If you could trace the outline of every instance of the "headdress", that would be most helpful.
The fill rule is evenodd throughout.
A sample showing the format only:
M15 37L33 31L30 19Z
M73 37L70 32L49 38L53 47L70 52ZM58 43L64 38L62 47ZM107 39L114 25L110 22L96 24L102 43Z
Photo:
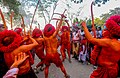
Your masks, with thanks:
M64 29L68 30L68 27L66 26L62 26L62 31L64 31Z
M55 32L55 28L56 27L52 26L52 24L47 24L44 29L44 36L49 37Z
M13 31L11 30L4 30L3 32L0 32L0 51L2 51L2 52L12 52L14 50L19 47L22 40L22 37ZM9 42L8 40L10 40ZM9 39L9 38L11 38ZM5 39L6 38L6 39ZM11 40L12 39L12 40ZM4 44L5 43L5 44Z
M32 37L38 38L39 37L42 35L42 31L40 29L36 28L35 28L32 33Z
M106 25L107 29L110 33L112 36L116 37L120 37L120 15L114 15L112 16L106 21Z
M22 30L21 28L15 28L14 30L17 34L21 34L19 33L23 31Z

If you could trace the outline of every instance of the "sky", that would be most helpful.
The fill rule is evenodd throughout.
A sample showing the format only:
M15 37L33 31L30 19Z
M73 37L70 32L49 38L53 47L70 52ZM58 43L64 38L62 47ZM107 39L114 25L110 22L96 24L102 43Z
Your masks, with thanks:
M106 5L101 5L101 7L99 7L95 6L94 9L94 15L97 17L101 15L101 14L108 13L111 8L112 10L117 7L120 7L120 0L111 0L107 2Z
M71 1L69 0L67 0L69 4L69 1L71 4L72 5L72 9L70 9L71 14L72 13L76 13L81 5L82 8L83 6L85 7L81 10L80 15L81 16L77 17L84 20L87 16L87 18L91 18L91 16L90 7L93 0L83 0L84 2L80 4L76 4L70 2ZM109 1L104 5L105 4L101 5L101 7L96 6L98 5L94 6L93 7L93 11L94 17L100 17L102 14L107 13L108 13L110 9L113 9L117 7L120 7L120 0L111 0ZM65 9L67 9L66 5L65 4L67 3L66 0L59 0L58 5L55 11L55 12L59 13L63 13ZM45 25L44 24L44 23L42 23L41 29L42 28L43 29ZM54 25L55 25L55 21L50 22ZM77 16L73 15L74 18ZM42 18L43 21L42 22L44 22L44 21Z
M104 13L108 13L110 9L113 9L117 7L120 7L120 0L110 0L104 5L105 4L101 5L101 7L96 6L98 5L94 6L93 5L93 9L94 15L95 17L99 17L100 15ZM83 0L83 3L79 4L76 4L72 3L73 6L72 7L71 12L75 11L74 12L78 10L79 6L84 6L84 8L83 8L81 13L81 17L90 17L91 16L90 12L91 14L90 10L90 8L92 1L93 1L95 0ZM56 8L61 8L58 10L62 9L65 10L62 8L65 8L65 6L63 2L65 2L65 0L60 0L60 5ZM69 2L70 2L70 1L69 0Z

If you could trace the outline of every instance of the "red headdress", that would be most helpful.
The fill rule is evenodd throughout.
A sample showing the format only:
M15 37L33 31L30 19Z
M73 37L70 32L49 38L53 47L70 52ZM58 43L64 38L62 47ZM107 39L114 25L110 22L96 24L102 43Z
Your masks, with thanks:
M21 28L15 28L14 30L17 34L21 34L19 33L23 31L22 30Z
M56 27L52 26L52 24L47 24L44 29L44 36L49 37L55 32L55 28Z
M39 37L42 35L42 31L40 29L36 28L35 28L32 33L32 37L38 38Z
M64 29L68 30L68 27L66 26L62 26L62 31L64 31Z
M0 32L0 51L5 52L11 52L20 46L20 44L22 40L21 36L18 35L18 34L11 30L5 30L2 32ZM4 43L6 42L3 42L6 37L12 37L13 39L13 41L9 43L9 40L8 43L10 44L5 45Z
M106 25L107 29L110 33L112 36L120 37L120 15L114 15L112 16L106 21Z

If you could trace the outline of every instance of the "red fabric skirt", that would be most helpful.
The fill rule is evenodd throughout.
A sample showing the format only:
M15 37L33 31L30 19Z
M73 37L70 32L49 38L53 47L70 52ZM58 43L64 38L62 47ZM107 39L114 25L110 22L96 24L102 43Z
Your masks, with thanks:
M110 66L104 67L100 67L98 66L99 67L95 70L93 72L90 77L91 78L117 78L118 72L118 65L116 64L115 66L109 67Z

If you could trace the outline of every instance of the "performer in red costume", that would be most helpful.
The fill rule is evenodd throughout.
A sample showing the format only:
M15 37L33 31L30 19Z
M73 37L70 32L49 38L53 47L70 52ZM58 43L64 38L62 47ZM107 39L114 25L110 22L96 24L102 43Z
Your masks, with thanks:
M4 55L5 61L8 67L11 68L9 67L13 64L14 60L14 56L21 52L25 53L26 55L27 53L27 52L39 44L34 40L34 39L29 36L29 38L32 42L31 44L27 45L22 45L20 46L22 40L21 36L14 32L15 31L9 30L5 30L2 32L0 32L0 51L4 52ZM27 77L31 78L29 77L34 78L32 77L36 78L37 78L37 77L31 69L31 65L29 59L30 58L26 59L26 61L19 67L20 69L19 68L18 78L29 78Z
M70 37L70 27L68 21L66 21L66 22L68 26L69 27L65 26L62 26L62 34L60 35L61 39L61 49L60 49L62 56L62 61L64 61L66 57L65 49L66 51L67 49L67 53L69 58L69 62L71 63L71 57L70 52L71 48Z
M35 28L32 33L32 37L37 41L39 45L34 48L35 50L35 52L38 57L41 61L43 61L45 57L44 50L44 42L42 41L38 41L40 40L38 39L43 37L42 32L40 29L36 28ZM39 63L38 63L35 68L36 72L38 72L37 69L39 67ZM40 70L43 70L43 66L42 64Z
M14 29L14 33L15 32L22 37L22 40L20 45L22 45L27 44L27 45L32 43L32 41L26 37L29 36L24 33L23 35L22 28L17 27L17 28ZM34 63L33 54L29 51L27 52L26 52L29 56L30 64L33 65Z
M93 51L92 49L90 61L93 65L97 65L97 61L99 56L101 52L102 47L101 47L97 45L95 45ZM102 39L105 38L110 38L109 31L108 33L107 29L104 29L102 32Z
M14 31L21 36L22 36L22 28L15 28Z
M61 18L59 23L55 31L55 27L50 24L47 24L44 29L44 37L38 40L43 40L45 44L45 48L46 52L45 60L41 63L45 63L46 66L44 70L45 74L45 78L48 78L48 73L50 64L53 63L58 67L59 67L64 74L65 76L65 78L70 78L70 77L67 73L64 67L60 58L60 56L58 52L57 53L57 49L58 41L56 37L60 28L62 23L63 16L62 14L62 18Z
M96 70L94 70L90 77L91 78L117 78L119 66L118 68L118 62L120 58L120 50L119 45L120 47L120 41L117 39L120 38L120 15L113 15L115 16L111 16L106 22L107 31L109 32L110 36L110 38L97 39L92 37L92 36L89 32L88 30L85 22L82 22L82 26L84 30L86 37L90 42L101 47L102 47L101 50L101 52L99 56L97 61L98 67Z
M5 62L4 53L0 51L0 78L2 78L8 70L8 68ZM4 24L0 24L0 32L4 31L5 29Z

